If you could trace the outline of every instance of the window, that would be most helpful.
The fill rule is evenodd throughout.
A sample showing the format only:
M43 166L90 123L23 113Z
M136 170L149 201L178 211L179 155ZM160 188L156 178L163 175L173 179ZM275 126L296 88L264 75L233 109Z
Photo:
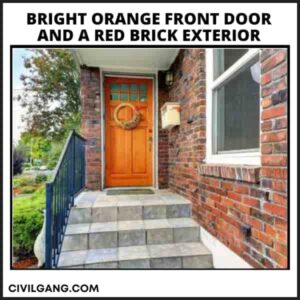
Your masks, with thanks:
M259 49L207 49L207 65L206 69L207 73L207 135L207 158L209 162L224 163L249 164L260 164L259 149L260 117L260 72Z
M111 83L110 94L110 99L113 101L135 101L146 102L147 100L147 85L145 84L121 84L113 83L112 85Z
M214 80L230 67L240 58L249 51L247 50L249 49L215 49L213 50L214 60L214 66L213 64L214 70Z

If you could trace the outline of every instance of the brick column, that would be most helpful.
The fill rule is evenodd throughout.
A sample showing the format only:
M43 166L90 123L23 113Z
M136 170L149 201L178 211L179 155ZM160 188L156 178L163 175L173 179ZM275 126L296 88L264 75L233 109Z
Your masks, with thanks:
M288 174L287 165L287 124L287 49L263 49L261 56L261 94L262 98L261 129L261 149L262 157L261 166L261 187L269 189L270 193L269 202L264 203L264 210L269 213L274 217L274 225L265 228L265 232L273 237L273 248L266 248L267 255L277 263L278 267L287 267L287 261L287 178Z
M206 110L205 87L205 49L181 49L171 68L174 75L174 82L172 87L169 92L169 97L170 101L180 102L181 111L180 118L182 123L169 132L169 185L172 190L183 195L193 202L193 211L198 213L199 193L199 183L198 168L199 164L205 157L206 135L206 118L205 114Z
M101 127L100 120L101 122L100 87L100 72L99 68L85 67L81 67L81 97L82 109L81 132L83 136L87 139L86 154L86 180L87 188L93 190L97 190L101 189Z
M159 72L158 75L158 184L159 188L168 188L168 167L169 163L168 146L168 130L162 129L161 120L161 115L160 110L164 103L169 101L169 97L168 92L165 87L164 81L165 77L164 72Z

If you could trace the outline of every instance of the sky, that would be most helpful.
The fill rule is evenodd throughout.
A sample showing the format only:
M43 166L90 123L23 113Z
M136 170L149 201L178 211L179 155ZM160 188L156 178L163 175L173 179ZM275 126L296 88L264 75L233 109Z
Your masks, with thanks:
M23 57L28 57L31 53L24 48L15 48L17 49L13 49L13 84L13 96L17 96L18 94L22 93L23 86L20 77L21 74L26 73L23 62ZM22 116L22 114L26 113L26 110L20 106L19 102L15 101L13 101L13 141L16 143L20 137L21 132L24 131L24 125L21 120Z

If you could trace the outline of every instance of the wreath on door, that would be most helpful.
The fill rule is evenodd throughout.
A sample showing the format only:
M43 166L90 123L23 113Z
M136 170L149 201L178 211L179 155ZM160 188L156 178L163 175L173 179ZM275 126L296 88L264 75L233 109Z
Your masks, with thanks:
M127 130L131 129L136 128L139 123L141 119L141 114L132 104L128 103L121 103L115 108L114 113L114 120L118 126L122 128ZM133 115L132 119L123 121L118 118L119 111L124 107L128 107L132 109L133 113Z

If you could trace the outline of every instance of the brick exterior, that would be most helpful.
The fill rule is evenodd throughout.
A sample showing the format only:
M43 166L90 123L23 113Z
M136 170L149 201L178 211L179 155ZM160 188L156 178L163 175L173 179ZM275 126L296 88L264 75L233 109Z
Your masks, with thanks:
M160 108L162 107L165 102L169 101L169 96L168 92L164 87L164 72L159 72L158 77L158 108L159 112L158 125L158 184L159 188L163 189L168 187L168 169L169 161L168 134L168 130L162 129L161 124Z
M288 172L287 165L288 161L287 150L288 137L287 100L287 49L264 49L261 54L262 81L261 90L262 95L261 132L261 151L262 157L261 166L261 187L270 190L270 202L262 202L262 210L273 216L273 223L265 225L264 232L265 235L272 238L272 246L265 249L266 255L279 267L287 267L287 207L288 203L287 194L287 190L288 186L287 182Z
M242 166L210 165L205 164L206 133L205 49L183 49L179 54L171 68L174 74L174 83L172 88L169 92L169 101L178 101L181 105L181 125L169 131L169 187L174 191L183 195L191 200L193 205L193 215L204 228L253 266L257 268L287 268L287 262L287 91L287 54L285 49L265 49L261 51L261 67L262 71L261 82L261 166L257 167ZM243 225L251 225L251 237L247 239L242 230Z
M175 191L184 195L195 203L197 203L199 198L199 181L198 172L199 162L205 158L206 138L206 124L205 113L206 109L205 88L205 59L204 61L205 50L201 49L191 49L187 50L181 50L172 67L174 75L174 81L173 88L169 91L170 101L178 101L181 105L181 125L172 129L169 134L169 187Z
M101 107L100 102L100 73L99 68L93 68L81 67L81 94L82 110L81 133L87 139L86 156L86 184L88 189L95 190L99 190L101 187L101 126L100 119L101 121L100 111Z

